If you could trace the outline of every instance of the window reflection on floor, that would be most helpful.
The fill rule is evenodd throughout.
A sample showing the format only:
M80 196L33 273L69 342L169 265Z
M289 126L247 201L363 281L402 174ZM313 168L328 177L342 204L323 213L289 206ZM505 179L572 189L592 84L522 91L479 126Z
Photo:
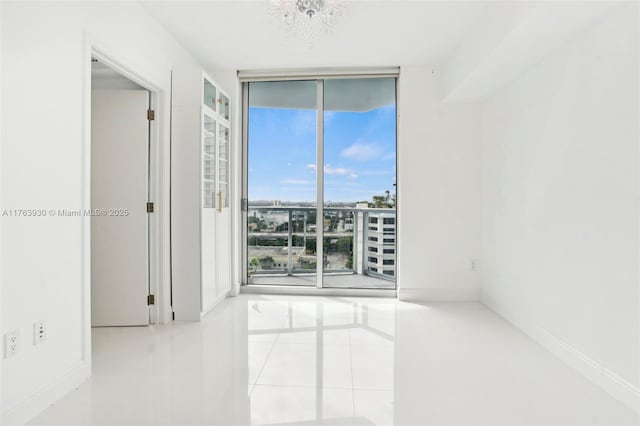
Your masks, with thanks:
M349 420L349 424L386 424L393 423L395 305L382 300L371 303L344 299L328 299L320 301L285 301L264 299L248 301L248 357L250 410L252 423L295 423ZM362 416L359 407L368 407L366 416ZM378 408L373 413L370 408L373 404Z

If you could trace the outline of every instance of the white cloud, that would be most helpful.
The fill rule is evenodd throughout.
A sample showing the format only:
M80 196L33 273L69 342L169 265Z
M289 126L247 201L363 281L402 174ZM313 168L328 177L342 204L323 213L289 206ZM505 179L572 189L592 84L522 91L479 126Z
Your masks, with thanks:
M297 185L309 185L314 183L308 180L298 179L285 179L281 181L282 184Z
M357 142L344 149L341 153L341 157L352 159L358 161L368 161L380 157L382 153L382 149L376 144L368 144Z
M353 179L358 178L358 174L352 170L342 167L335 167L328 164L324 166L324 174L332 176L347 176ZM318 167L314 164L307 164L307 168L315 171Z
M325 174L330 175L346 175L350 173L351 172L347 169L342 167L332 167L331 165L327 164L324 168L324 170Z

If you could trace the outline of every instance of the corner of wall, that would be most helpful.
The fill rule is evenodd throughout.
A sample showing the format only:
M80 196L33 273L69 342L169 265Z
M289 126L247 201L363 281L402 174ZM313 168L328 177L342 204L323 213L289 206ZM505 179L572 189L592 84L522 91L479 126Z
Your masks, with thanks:
M535 324L528 319L509 310L490 297L485 291L481 296L480 302L489 309L520 330L567 365L575 370L613 397L640 414L640 389L624 379L561 338L548 330Z
M45 409L51 405L52 401L56 401L75 389L91 376L91 366L90 362L86 360L82 360L56 381L44 387L30 397L2 413L0 417L0 424L8 426L15 425L22 425L34 418Z

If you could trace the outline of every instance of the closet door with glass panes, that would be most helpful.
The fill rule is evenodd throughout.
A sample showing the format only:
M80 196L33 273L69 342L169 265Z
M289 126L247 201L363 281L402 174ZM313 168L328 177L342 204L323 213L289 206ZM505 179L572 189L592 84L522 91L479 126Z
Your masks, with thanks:
M218 89L207 77L203 78L201 114L202 132L202 150L201 154L202 168L202 179L201 238L201 312L205 312L215 305L219 297L217 289L216 250L216 203L218 191L217 172L218 142L218 116L217 109Z
M231 289L230 229L231 225L230 214L230 164L229 160L230 146L229 116L230 108L229 99L209 77L203 75L202 124L202 198L201 221L201 251L202 255L201 282L201 312L206 313Z
M230 140L229 115L229 98L222 93L219 94L219 109L220 115L218 123L217 148L217 182L218 196L216 200L216 232L217 290L219 294L225 294L231 287L231 248L230 244L231 232L230 189Z

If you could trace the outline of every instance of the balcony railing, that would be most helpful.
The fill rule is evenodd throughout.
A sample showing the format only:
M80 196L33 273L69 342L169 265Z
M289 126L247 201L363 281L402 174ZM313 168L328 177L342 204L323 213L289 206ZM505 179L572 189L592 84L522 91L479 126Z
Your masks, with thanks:
M395 279L396 225L395 209L381 208L323 207L324 215L321 225L323 230L323 253L321 257L325 274L359 274L392 281ZM315 274L317 269L317 244L318 224L315 207L275 206L253 206L248 208L248 270L250 276L271 275L292 275Z

